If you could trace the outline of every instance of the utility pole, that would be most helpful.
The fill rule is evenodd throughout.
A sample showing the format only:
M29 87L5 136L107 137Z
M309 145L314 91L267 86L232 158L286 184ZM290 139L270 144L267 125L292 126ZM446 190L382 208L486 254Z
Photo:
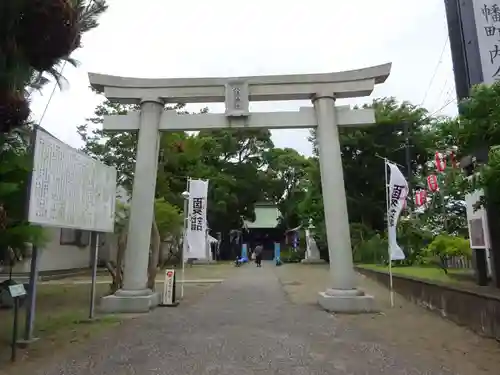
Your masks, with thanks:
M445 0L445 5L456 89L458 103L468 96L472 86L485 82L484 71L481 60L481 53L489 53L489 51L481 50L480 45L479 32L481 32L481 42L485 40L485 29L484 20L475 20L475 7L491 7L495 1L487 0L479 2L472 0ZM500 219L499 208L494 205L486 199L488 203L486 207L490 237L490 250L492 255L495 286L500 288L500 229L499 225ZM487 270L485 249L474 250L478 284L485 284ZM470 165L461 163L461 168L468 170L472 173ZM473 161L470 154L466 159ZM481 22L480 28L475 24ZM489 192L484 192L486 198ZM477 14L481 14L478 8ZM491 81L491 77L487 78Z
M411 163L410 143L410 139L409 130L410 125L406 120L403 125L403 129L405 141L405 157L407 173L408 193L408 197L410 197L409 210L410 208L410 216L414 209L413 201L412 186L412 175L413 177Z

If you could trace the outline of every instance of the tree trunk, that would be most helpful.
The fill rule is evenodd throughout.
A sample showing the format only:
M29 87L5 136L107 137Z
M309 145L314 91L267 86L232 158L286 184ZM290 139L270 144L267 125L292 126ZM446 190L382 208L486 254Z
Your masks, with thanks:
M117 244L117 248L116 263L110 261L106 263L106 267L112 278L112 282L110 286L110 292L113 293L122 288L123 284L123 261L126 247L127 239L127 232L123 232L118 235Z
M159 257L161 243L161 239L159 231L156 222L154 217L151 229L151 249L149 261L148 272L148 282L147 287L153 291L155 287L155 282L158 269Z
M123 286L123 265L126 248L128 240L128 233L125 231L120 235L118 240L117 259L116 263L117 269L117 273L116 284L120 290Z
M165 249L168 246L165 240L164 240L160 242L160 246L158 260L158 264L160 268L164 263L165 261Z

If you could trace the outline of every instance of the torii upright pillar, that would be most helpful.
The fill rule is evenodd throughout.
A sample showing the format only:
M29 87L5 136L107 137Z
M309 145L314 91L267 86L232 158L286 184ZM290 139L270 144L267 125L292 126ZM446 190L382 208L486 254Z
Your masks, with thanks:
M330 287L324 292L320 292L318 301L321 306L327 310L337 312L370 312L375 310L374 299L356 288L356 279L354 271L348 214L340 146L337 117L335 109L335 97L330 93L319 92L313 99L318 126L317 135L325 221L329 251L330 273Z
M329 249L331 281L325 292L319 292L318 301L324 309L335 312L368 312L374 310L374 300L356 288L356 281L353 265L345 190L338 130L338 126L357 126L372 125L375 121L373 109L352 109L335 105L336 99L367 96L373 91L375 84L382 83L389 77L391 64L343 72L319 74L245 77L154 79L128 78L89 73L91 85L113 102L143 104L141 112L133 112L126 115L107 116L104 120L104 129L118 131L140 131L130 226L130 233L150 233L152 218L152 204L154 197L155 176L151 169L155 167L159 135L158 131L189 131L231 128L318 128L318 138L325 220ZM134 262L125 267L124 289L109 297L104 304L108 312L140 312L147 311L156 304L154 296L146 287L147 261L149 254L149 237L144 234L136 237L127 247L126 263ZM206 114L180 115L172 111L163 111L158 118L158 102L177 103L198 103L225 102L227 111L223 114ZM249 101L288 100L299 100L312 99L314 108L303 108L294 112L260 113L249 113ZM147 159L149 163L147 169L140 170ZM144 203L147 210L140 209Z

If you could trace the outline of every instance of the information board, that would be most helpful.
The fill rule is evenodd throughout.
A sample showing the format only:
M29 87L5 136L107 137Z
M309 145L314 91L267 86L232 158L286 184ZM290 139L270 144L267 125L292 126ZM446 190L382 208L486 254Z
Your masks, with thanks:
M483 208L475 209L475 205L478 203L480 198L483 194L483 190L476 190L470 194L466 194L465 199L467 220L468 224L470 245L472 249L490 249L490 243L489 232L487 224L487 211Z
M30 191L28 219L31 223L46 226L104 232L114 232L116 188L117 173L115 168L108 166L73 148L39 128L35 129L34 160Z
M12 298L17 298L23 296L27 294L25 288L23 284L15 284L13 285L9 285L9 291L11 295Z

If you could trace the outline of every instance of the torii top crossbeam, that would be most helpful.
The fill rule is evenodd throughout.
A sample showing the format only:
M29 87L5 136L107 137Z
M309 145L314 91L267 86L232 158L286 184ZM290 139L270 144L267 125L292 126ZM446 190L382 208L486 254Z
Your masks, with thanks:
M133 104L138 103L145 98L157 98L174 103L199 103L224 102L227 98L226 91L228 86L240 85L247 93L249 101L305 100L319 92L330 92L335 94L336 98L360 97L370 95L375 85L384 82L388 78L391 68L391 63L361 69L330 73L256 76L238 77L188 78L162 78L158 79L144 78L133 78L89 73L90 84L98 91L104 93L108 99L125 104Z

